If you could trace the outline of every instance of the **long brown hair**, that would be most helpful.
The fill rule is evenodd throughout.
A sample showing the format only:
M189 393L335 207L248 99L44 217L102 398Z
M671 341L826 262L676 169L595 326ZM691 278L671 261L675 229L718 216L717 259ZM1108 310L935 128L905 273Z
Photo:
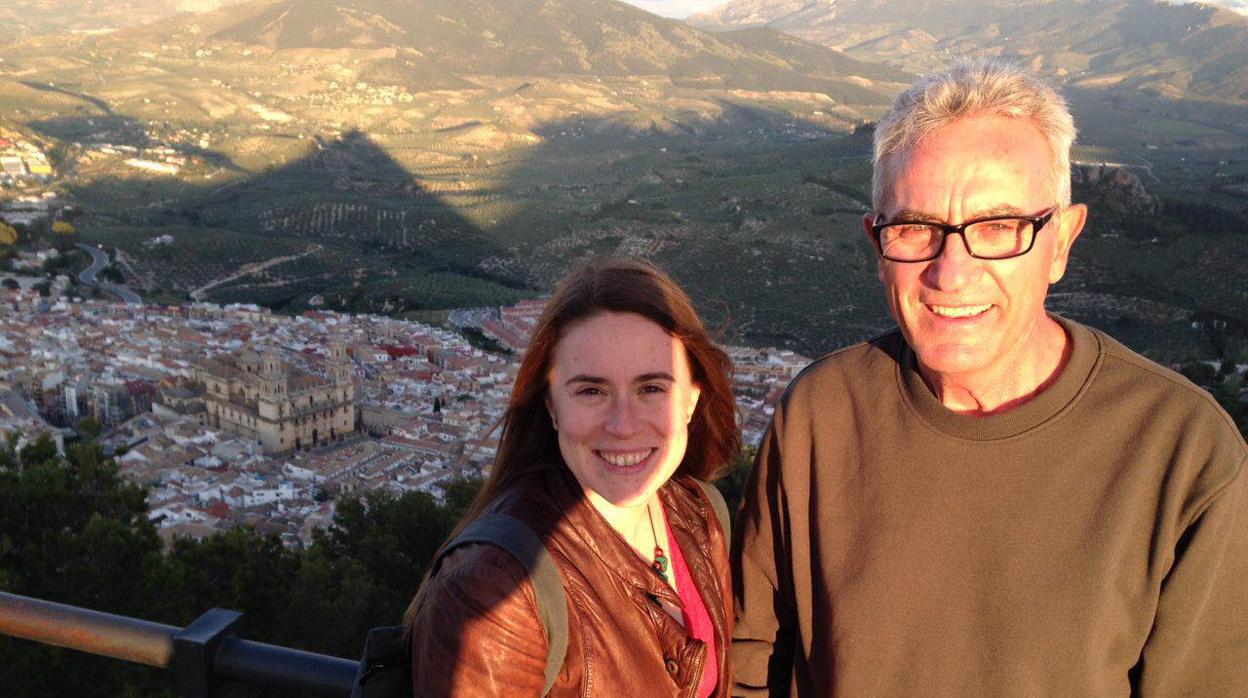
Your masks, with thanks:
M527 351L523 357L504 417L499 447L488 479L449 538L453 538L511 486L560 457L557 436L545 403L548 388L547 379L557 344L572 324L604 312L634 313L654 322L683 344L694 381L702 390L690 422L687 450L676 472L705 480L715 480L722 468L741 449L731 382L732 366L727 354L713 343L690 298L670 276L646 261L623 258L609 258L592 262L570 273L552 295L536 324ZM409 629L422 595L419 591L404 616Z

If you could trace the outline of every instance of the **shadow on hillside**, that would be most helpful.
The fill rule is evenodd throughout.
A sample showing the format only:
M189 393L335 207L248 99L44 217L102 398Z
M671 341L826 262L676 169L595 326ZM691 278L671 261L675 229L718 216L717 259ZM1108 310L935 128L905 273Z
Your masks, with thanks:
M159 288L189 290L235 274L246 264L277 260L270 268L214 286L208 299L224 302L255 302L278 309L298 310L314 307L363 312L399 312L409 309L449 307L466 298L482 305L512 302L534 292L522 278L508 274L505 263L493 270L482 260L505 260L509 254L503 245L444 201L361 132L351 131L337 137L311 139L304 155L286 164L228 182L103 178L75 188L83 201L109 201L109 196L133 186L154 200L117 206L99 215L98 222L107 224L91 239L122 246L142 264L153 266ZM125 144L148 145L145 134L132 120L113 119L107 126ZM40 123L43 132L78 136L92 125L79 118ZM167 232L173 234L173 243L151 247L152 238ZM161 183L177 181L176 191L160 190ZM461 183L438 181L452 191ZM318 295L321 303L308 303Z
M29 125L42 136L64 141L72 141L92 145L126 146L142 150L156 146L143 124L134 118L110 112L100 115L59 116L35 121ZM241 168L228 156L212 149L189 143L158 144L169 147L181 155L198 158L211 165L233 172L242 172ZM96 98L67 92L75 97L107 106ZM33 88L39 85L30 83Z
M251 301L293 312L315 307L362 312L399 313L410 310L507 304L550 288L574 265L600 255L634 255L656 260L685 284L713 326L722 328L725 340L790 348L813 356L874 334L890 325L877 285L874 256L860 228L860 214L869 208L870 128L844 134L851 126L828 114L819 122L725 97L713 117L692 112L600 118L576 116L550 121L531 130L541 140L534 146L481 144L480 132L498 132L491 123L467 122L437 132L440 161L413 173L361 131L308 141L305 154L286 164L227 184L197 183L167 200L130 208L120 213L120 228L183 230L176 245L188 244L151 261L161 268L165 285L190 290L229 275L245 264L278 259L274 267L211 287L205 298L222 302ZM1083 248L1076 248L1072 277L1061 289L1126 299L1149 298L1180 308L1188 308L1190 292L1142 281L1119 261L1109 273L1084 267ZM1179 322L1163 328L1142 317L1143 336L1179 335ZM1063 308L1094 325L1109 320L1104 311ZM1090 232L1106 224L1105 211L1093 211ZM43 126L82 130L81 118ZM124 132L136 126L123 121L115 127Z
M573 265L604 254L648 257L672 271L727 340L779 345L814 354L877 332L887 317L873 285L873 263L856 222L866 204L850 190L867 191L856 173L869 156L869 130L855 135L726 97L713 119L690 112L645 121L574 117L549 122L533 130L542 140L534 148L509 148L501 155L473 144L474 123L439 134L446 159L425 171L410 172L362 131L310 140L303 155L281 166L224 184L190 180L173 192L154 191L141 204L119 206L92 240L121 246L157 277L147 287L188 291L235 276L207 289L202 297L220 302L254 302L291 313L313 308L394 314L419 309L509 304L552 287ZM106 179L80 188L84 201L103 201L130 182ZM92 125L79 117L40 124L45 132L79 136ZM137 123L115 118L108 126L137 145L146 142ZM238 276L240 266L271 261L263 271ZM175 238L169 247L146 246L164 233ZM509 162L505 171L487 162L497 155ZM156 187L161 179L143 179L132 186Z
M141 148L151 147L152 143L143 126L137 120L121 115L105 114L89 116L84 115L51 117L33 122L31 126L34 130L44 136L66 141L74 141L90 144L103 144Z
M71 97L89 103L102 111L107 115L112 115L112 110L110 105L104 100L86 94L74 92L54 85L49 83L43 83L32 81L20 81L20 84L36 90Z

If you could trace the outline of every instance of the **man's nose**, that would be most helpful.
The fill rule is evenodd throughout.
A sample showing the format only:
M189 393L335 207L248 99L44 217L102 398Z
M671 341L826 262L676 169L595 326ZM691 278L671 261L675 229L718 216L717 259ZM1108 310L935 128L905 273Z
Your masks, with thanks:
M631 436L637 432L639 427L636 411L636 406L627 396L614 398L610 406L604 428L608 434L622 438Z
M939 256L929 262L925 275L932 286L941 290L955 290L974 282L982 270L982 262L970 254L964 233L959 232L947 236Z

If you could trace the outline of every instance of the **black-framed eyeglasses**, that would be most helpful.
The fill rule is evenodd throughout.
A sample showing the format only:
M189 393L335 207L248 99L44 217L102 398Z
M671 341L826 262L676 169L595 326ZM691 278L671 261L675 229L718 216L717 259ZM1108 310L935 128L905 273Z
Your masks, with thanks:
M989 260L1007 259L1024 255L1032 249L1037 234L1049 221L1060 207L1055 206L1036 216L995 216L971 220L955 225L923 221L896 221L871 225L871 232L878 251L884 259L897 262L919 262L932 260L940 256L947 240L952 234L961 234L968 252L972 257Z

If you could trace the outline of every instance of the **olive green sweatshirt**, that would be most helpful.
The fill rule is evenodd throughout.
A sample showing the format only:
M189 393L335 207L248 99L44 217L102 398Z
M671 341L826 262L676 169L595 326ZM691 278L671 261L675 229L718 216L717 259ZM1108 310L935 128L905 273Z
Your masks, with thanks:
M917 374L913 355L897 331L827 356L808 368L787 391L762 442L737 524L733 554L737 617L732 650L733 696L1248 696L1248 497L1245 470L1248 450L1233 423L1206 392L1092 329L1058 318L1072 340L1072 352L1057 381L1020 407L984 418L959 415L943 407Z

